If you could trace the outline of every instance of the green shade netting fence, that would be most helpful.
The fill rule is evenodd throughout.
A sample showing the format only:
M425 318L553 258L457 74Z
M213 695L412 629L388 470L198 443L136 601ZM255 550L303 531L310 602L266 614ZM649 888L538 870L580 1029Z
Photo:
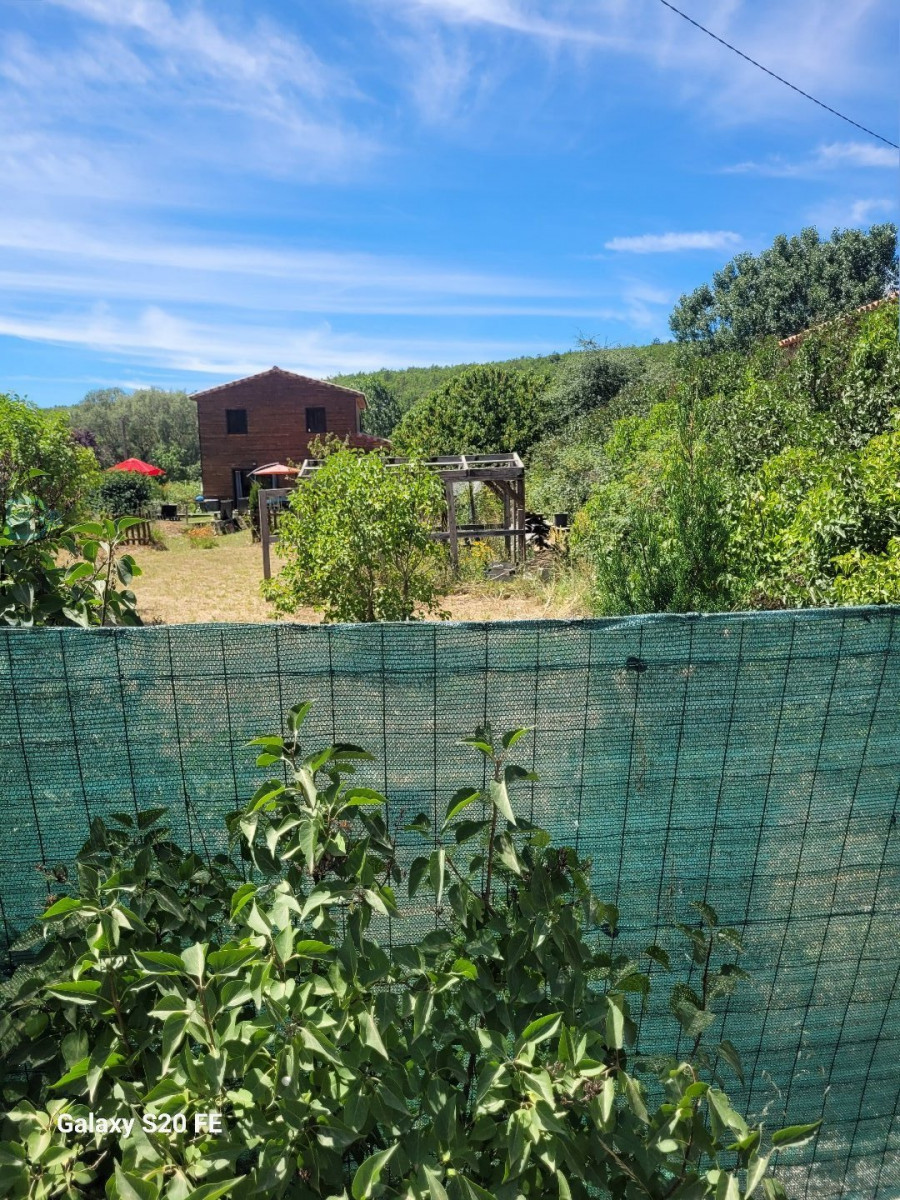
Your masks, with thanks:
M622 942L638 950L654 939L677 949L672 922L697 919L689 902L703 898L744 933L753 983L732 997L711 1033L734 1041L745 1059L746 1086L728 1080L738 1105L773 1126L825 1117L816 1145L781 1155L780 1173L792 1196L900 1197L900 986L900 834L896 820L900 779L900 657L894 633L900 608L875 608L692 617L664 616L592 621L311 627L206 625L125 630L16 630L0 634L0 915L9 939L43 910L48 886L38 866L68 861L83 843L92 816L168 804L176 834L202 852L223 850L222 817L245 800L262 779L246 740L281 728L284 711L300 699L317 701L308 723L309 741L354 740L379 756L365 779L388 792L393 818L425 809L441 816L457 787L481 779L479 756L455 743L488 715L496 728L536 727L519 760L540 770L540 781L518 792L517 807L592 859L597 892L622 908ZM668 988L664 977L642 1017L639 1046L645 1052L670 1048L676 1027L665 1011ZM394 938L416 936L414 919L389 931Z

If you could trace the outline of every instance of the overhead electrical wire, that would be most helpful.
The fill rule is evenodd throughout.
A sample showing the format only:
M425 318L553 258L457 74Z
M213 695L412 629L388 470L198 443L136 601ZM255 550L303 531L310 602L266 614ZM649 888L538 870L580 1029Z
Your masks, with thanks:
M707 35L771 77L830 113L872 137L895 149L900 149L898 145L874 131L864 126L816 98L777 74L714 33L666 0L659 0L660 3Z

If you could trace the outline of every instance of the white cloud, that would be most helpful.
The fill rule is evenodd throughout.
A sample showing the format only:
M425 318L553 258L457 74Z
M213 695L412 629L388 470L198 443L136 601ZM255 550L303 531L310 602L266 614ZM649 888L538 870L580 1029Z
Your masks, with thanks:
M389 367L501 359L521 354L525 348L521 343L503 341L375 337L353 332L337 332L326 322L289 330L266 322L253 326L245 320L212 324L180 318L156 306L148 306L127 319L113 314L103 305L88 312L53 317L15 318L0 315L0 335L50 343L84 347L151 367L230 378L264 370L274 364L316 376ZM559 348L554 344L530 344L529 353L545 353Z
M738 246L743 240L739 234L729 231L701 231L699 232L672 232L613 238L605 243L605 248L612 251L645 254L690 251L724 250Z
M754 174L770 177L792 178L813 177L829 171L851 168L887 168L896 170L900 163L900 153L890 147L873 143L853 142L837 142L821 145L805 157L792 161L780 156L773 156L761 162L749 160L724 168L722 174Z
M896 169L900 164L900 152L888 146L872 143L850 142L838 142L821 146L818 151L818 161L824 166L840 166L847 165Z
M886 198L870 198L856 201L851 205L848 224L852 226L868 224L875 215L892 213L897 207L896 202Z

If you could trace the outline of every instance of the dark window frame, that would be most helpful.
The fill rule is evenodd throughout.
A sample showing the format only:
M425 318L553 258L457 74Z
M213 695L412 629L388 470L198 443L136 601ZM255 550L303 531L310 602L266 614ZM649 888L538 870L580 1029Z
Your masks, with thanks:
M240 409L225 409L226 425L226 433L229 435L246 435L248 431L247 411L245 407ZM233 428L234 425L242 426L242 428Z
M327 433L327 410L325 406L308 406L305 411L306 419L306 432L316 434ZM314 419L311 414L317 414Z

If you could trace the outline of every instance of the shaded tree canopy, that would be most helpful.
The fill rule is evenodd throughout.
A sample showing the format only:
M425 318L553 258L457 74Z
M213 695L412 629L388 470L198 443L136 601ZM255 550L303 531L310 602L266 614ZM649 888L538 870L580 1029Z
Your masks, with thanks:
M715 349L747 349L759 338L770 335L784 338L885 295L897 280L897 230L893 224L874 225L867 231L834 229L830 240L822 240L814 227L805 228L795 237L778 236L770 247L757 256L741 252L714 275L712 281L681 297L670 317L670 326L678 341L705 345Z

